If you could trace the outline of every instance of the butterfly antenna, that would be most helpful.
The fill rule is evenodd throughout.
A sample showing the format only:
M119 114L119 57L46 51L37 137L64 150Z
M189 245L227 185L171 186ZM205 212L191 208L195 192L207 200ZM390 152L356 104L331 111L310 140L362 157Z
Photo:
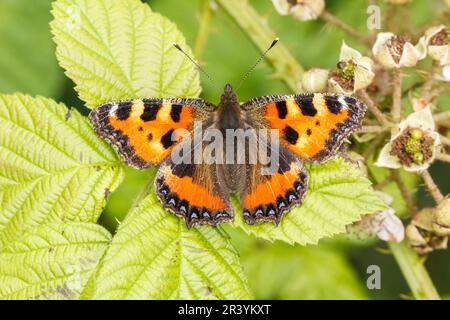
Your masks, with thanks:
M274 47L279 40L279 38L275 38L272 42L271 44L262 54L253 65L242 78L236 90L236 91L241 87L244 82L255 68L265 57L270 50Z
M217 84L216 83L213 79L200 65L183 50L177 43L173 43L173 46L187 57L199 70L199 71L203 73L214 86L218 88Z

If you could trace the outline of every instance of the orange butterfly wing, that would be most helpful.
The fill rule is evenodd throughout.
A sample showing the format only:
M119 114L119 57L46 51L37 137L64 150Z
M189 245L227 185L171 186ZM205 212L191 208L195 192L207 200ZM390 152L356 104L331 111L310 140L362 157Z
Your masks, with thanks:
M281 143L289 150L304 160L316 163L322 163L334 155L347 137L360 127L366 110L366 105L354 97L342 95L330 94L313 93L309 94L303 94L280 96L271 96L256 98L242 105L252 123L260 123L263 127L279 130Z
M203 121L209 118L211 113L216 107L200 99L137 99L106 103L92 110L89 116L97 134L112 144L123 157L126 163L138 169L143 169L158 164L169 156L172 150L192 128L195 120Z

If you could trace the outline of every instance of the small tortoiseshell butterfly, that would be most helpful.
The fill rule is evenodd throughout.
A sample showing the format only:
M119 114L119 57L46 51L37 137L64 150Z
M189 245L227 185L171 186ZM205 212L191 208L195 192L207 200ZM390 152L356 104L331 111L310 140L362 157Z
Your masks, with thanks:
M335 154L346 138L360 126L367 106L352 96L323 93L312 93L277 96L264 96L253 99L241 105L231 87L228 83L217 106L201 99L190 98L138 99L106 103L95 108L89 115L97 134L115 147L128 165L141 169L160 164L155 180L156 194L166 209L185 219L188 228L198 224L215 224L232 220L234 215L230 199L230 193L238 192L245 221L250 224L260 221L279 223L286 212L301 204L308 187L308 174L302 162L323 163ZM187 133L194 132L194 121L201 121L203 130L216 128L225 134L226 129L274 129L279 131L278 170L268 175L261 174L261 164L244 163L238 164L175 163L170 155L176 148L184 143L189 143L190 158L197 148L204 147L204 140L198 146L184 140L185 135L177 135L178 129L183 129ZM246 151L232 149L233 153Z

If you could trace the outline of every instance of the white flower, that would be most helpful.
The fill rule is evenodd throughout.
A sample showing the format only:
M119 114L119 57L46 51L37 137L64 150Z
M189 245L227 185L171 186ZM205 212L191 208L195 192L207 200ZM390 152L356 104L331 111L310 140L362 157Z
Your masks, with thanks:
M329 71L324 69L314 68L304 73L301 80L301 87L304 91L309 92L322 92L326 90L328 81L328 77Z
M280 15L292 15L296 20L302 21L313 20L319 17L322 13L325 7L325 0L272 0L273 5Z
M439 61L440 65L444 66L450 64L450 29L443 25L439 25L428 29L423 36L420 41L423 41L427 47L428 55L434 59L434 60Z
M386 68L390 68L411 67L416 65L419 60L423 59L426 55L426 48L424 42L420 41L415 47L403 37L389 32L384 32L377 35L376 41L372 49L372 51L377 61Z
M356 50L350 47L343 42L341 47L338 66L338 69L330 73L329 84L332 91L339 93L350 94L358 90L363 89L370 85L372 83L374 76L374 72L372 71L373 65L373 61L368 57L364 56Z
M446 66L445 65L442 69L442 80L445 81L450 82L450 65Z
M394 169L402 167L408 171L419 171L427 169L434 160L440 144L439 134L435 130L435 126L429 105L427 107L419 111L413 113L408 116L406 120L402 121L398 127L393 130L390 142L385 145L382 149L375 165L381 167L394 168Z
M395 210L390 207L376 214L364 216L360 221L352 225L349 231L371 235L377 235L377 237L384 241L399 242L403 241L405 232L402 221L395 215ZM392 203L393 199L390 195L382 192L377 192L377 194L385 203L389 205Z

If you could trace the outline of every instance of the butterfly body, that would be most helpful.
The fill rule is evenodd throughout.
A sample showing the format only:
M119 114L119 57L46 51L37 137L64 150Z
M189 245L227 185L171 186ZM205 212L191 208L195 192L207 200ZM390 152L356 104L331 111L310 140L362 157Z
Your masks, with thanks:
M153 165L160 165L155 181L156 194L166 209L185 219L188 228L198 224L215 224L232 220L235 214L230 201L230 193L239 193L244 220L250 224L261 221L278 224L285 213L302 202L308 186L308 175L302 162L322 163L333 156L346 138L361 125L366 106L354 97L334 94L304 94L280 96L265 96L253 99L241 105L230 85L226 85L218 106L200 99L138 99L106 103L94 109L89 115L97 134L112 144L123 157L126 163L139 169L143 169ZM268 151L263 161L258 158L261 149Z

